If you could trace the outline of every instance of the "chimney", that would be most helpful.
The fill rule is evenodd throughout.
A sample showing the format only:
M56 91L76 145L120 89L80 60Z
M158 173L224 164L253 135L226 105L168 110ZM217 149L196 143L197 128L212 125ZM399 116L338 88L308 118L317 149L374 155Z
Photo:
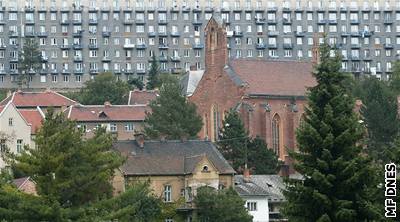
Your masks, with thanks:
M243 173L243 180L245 183L249 183L251 180L250 171L247 166L247 164L245 164L245 167Z
M108 101L105 101L104 104L105 107L110 107L111 105L112 104Z
M145 143L144 134L142 133L137 133L139 134L135 134L135 139L137 143L137 144L140 148L144 148L144 141Z

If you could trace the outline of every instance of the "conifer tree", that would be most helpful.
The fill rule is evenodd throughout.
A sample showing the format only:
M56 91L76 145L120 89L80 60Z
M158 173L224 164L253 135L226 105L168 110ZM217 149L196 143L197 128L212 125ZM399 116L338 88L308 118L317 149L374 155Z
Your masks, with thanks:
M320 63L316 67L314 74L317 82L316 86L311 88L308 97L308 104L304 121L297 132L297 141L300 152L290 154L296 161L295 168L303 177L302 181L291 179L287 179L287 189L284 193L287 201L284 211L289 221L302 222L308 222L312 221L321 222L370 221L378 217L378 210L372 202L372 198L369 191L376 187L374 176L376 172L371 163L370 158L363 153L361 143L363 136L364 130L359 122L357 115L353 112L354 102L353 98L347 94L343 82L345 75L340 72L340 58L336 51L336 56L331 57L331 48L326 43L320 46Z
M150 70L149 73L148 81L145 89L152 90L160 86L160 81L159 77L160 71L158 63L155 56L154 54L152 57Z
M22 87L22 85L26 85L28 89L29 87L29 76L31 73L35 73L40 69L41 61L42 63L42 58L41 54L39 50L38 43L32 39L28 38L26 38L23 46L23 50L19 52L18 65L19 74L18 79L18 83L19 87Z
M165 79L160 89L159 95L155 100L150 103L151 112L147 113L145 121L145 135L151 138L159 138L160 136L164 136L168 139L197 138L196 137L202 126L202 119L197 113L195 104L189 102L182 94L182 88L175 77L165 78Z

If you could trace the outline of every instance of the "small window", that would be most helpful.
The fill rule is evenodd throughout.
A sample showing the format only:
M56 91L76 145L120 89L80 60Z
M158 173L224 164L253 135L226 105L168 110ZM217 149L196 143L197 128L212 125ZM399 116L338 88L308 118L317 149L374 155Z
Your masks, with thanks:
M248 211L257 211L257 202L247 202L247 207Z
M203 172L209 172L209 169L207 165L204 165L202 171Z
M23 143L22 145L23 141L22 139L18 139L17 142L17 148L16 146L17 150L17 153L21 153L23 149Z
M9 118L8 121L9 126L13 126L13 118Z
M111 125L110 123L110 131L112 132L116 132L117 130L117 124L116 123L112 123Z
M0 152L5 152L6 150L6 139L1 139L0 142Z
M132 123L126 123L125 126L125 131L130 132L134 130L134 124Z
M172 189L171 185L165 185L164 188L164 201L167 202L171 202L172 200Z

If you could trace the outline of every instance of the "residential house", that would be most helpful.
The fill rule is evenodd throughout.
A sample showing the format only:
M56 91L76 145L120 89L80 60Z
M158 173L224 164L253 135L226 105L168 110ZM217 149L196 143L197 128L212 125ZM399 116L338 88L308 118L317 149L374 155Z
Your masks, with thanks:
M25 145L29 145L31 147L35 147L34 138L37 131L41 126L42 122L44 118L44 114L40 107L29 109L24 109L20 110L10 101L5 105L0 105L0 149L3 153L7 147L11 153L20 153L23 149ZM0 158L0 168L4 168L5 164L2 158Z
M118 140L130 140L135 138L135 133L142 131L145 118L146 112L150 110L147 105L111 105L108 101L103 105L81 105L79 104L70 106L68 109L64 110L64 112L68 118L77 122L77 126L82 129L86 138L89 138L93 136L96 129L101 126L106 128L110 132L116 135Z
M151 101L156 99L159 96L158 91L152 90L146 90L142 91L136 90L134 90L129 92L129 96L128 103L130 105L148 105Z
M119 141L115 143L115 149L128 158L118 172L113 181L115 193L124 192L125 186L137 182L149 181L151 189L166 202L175 202L181 198L185 199L186 204L179 209L186 212L190 219L193 208L192 201L197 192L197 188L204 186L208 186L217 189L227 188L233 186L233 177L235 173L233 169L219 152L212 142L196 140L182 141L144 141L143 136L137 136L137 141Z
M280 211L281 206L285 201L282 191L285 187L282 177L278 175L249 175L245 170L244 175L235 175L235 189L239 194L245 201L245 206L253 217L253 222L265 222L286 221L281 214Z
M61 111L70 106L74 104L78 104L76 101L72 100L61 94L51 90L47 90L40 92L24 92L19 90L7 96L4 100L0 102L0 105L6 105L10 102L14 104L16 108L21 109L36 109L36 107L40 107L45 113L49 107L53 107L56 112Z
M15 179L14 178L13 183L17 188L19 190L28 194L37 195L36 184L30 177L25 177L21 178Z
M312 75L314 63L305 61L250 59L228 59L227 39L225 26L218 17L212 17L206 26L205 70L193 93L189 96L189 100L197 105L198 114L203 118L203 127L199 134L200 138L207 139L214 141L218 140L219 131L221 128L225 113L232 109L239 112L246 127L251 136L259 136L266 140L269 147L275 151L279 159L285 162L282 173L295 173L291 166L291 162L286 149L296 150L295 130L300 123L306 103L306 92L308 87L313 87L317 83Z

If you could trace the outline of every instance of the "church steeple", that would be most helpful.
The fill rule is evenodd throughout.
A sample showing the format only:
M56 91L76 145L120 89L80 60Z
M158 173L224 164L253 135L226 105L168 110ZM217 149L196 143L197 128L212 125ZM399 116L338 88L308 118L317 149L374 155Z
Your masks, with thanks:
M205 33L206 37L205 42L205 68L208 69L212 67L218 67L222 68L227 64L228 60L227 40L225 26L222 21L216 14L210 19L205 28Z

